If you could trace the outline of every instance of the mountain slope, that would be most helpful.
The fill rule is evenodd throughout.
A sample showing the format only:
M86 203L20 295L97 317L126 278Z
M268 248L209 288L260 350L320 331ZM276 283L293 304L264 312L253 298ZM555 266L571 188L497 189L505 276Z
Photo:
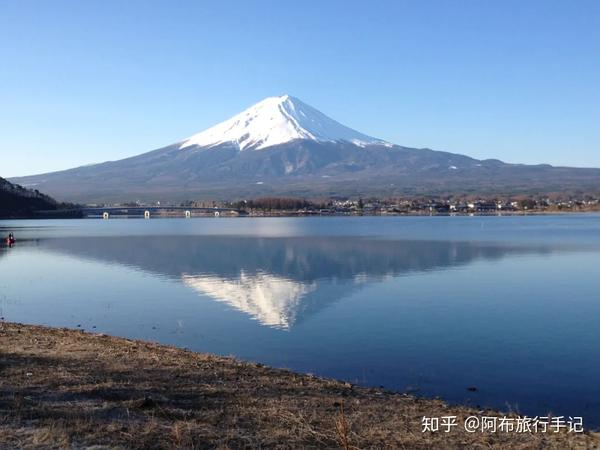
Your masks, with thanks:
M57 202L47 196L36 191L26 189L18 185L13 184L0 177L0 217L19 217L28 216L39 210L54 210L58 208Z
M269 97L229 119L207 130L192 136L183 142L180 148L196 146L208 148L223 144L231 144L240 150L253 149L257 150L287 143L294 140L308 140L316 142L336 142L345 141L361 146L376 144L389 144L351 129L328 117L319 111L296 98L288 95L278 97Z
M478 160L461 155L424 149L405 148L371 137L348 128L295 98L286 96L265 99L230 119L178 143L130 158L57 172L13 179L23 185L35 187L65 200L90 202L97 201L149 200L178 201L194 198L210 198L231 199L269 195L299 195L306 196L427 194L476 192L481 194L492 193L528 193L582 190L600 192L600 169L583 169L507 164L497 160Z

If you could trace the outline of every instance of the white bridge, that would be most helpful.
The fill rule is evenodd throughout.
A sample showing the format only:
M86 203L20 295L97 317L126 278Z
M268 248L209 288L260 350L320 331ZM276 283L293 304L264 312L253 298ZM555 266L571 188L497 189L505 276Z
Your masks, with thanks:
M195 215L201 216L212 215L218 217L223 214L242 215L247 215L246 211L230 208L189 207L169 206L136 206L132 207L126 206L115 206L111 207L83 207L79 210L85 217L101 217L108 220L111 216L137 216L149 219L153 216L162 216L165 212L171 217L181 216L180 217L190 218Z

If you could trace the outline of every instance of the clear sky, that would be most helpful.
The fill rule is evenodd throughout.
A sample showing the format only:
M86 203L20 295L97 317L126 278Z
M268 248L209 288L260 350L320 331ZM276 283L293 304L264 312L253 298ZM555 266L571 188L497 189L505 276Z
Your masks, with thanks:
M450 151L481 158L493 157L514 162L600 167L600 0L469 0L355 1L349 0L279 1L23 0L0 0L0 177L38 173L131 156L176 142L227 118L267 96L289 93L356 130L402 145Z

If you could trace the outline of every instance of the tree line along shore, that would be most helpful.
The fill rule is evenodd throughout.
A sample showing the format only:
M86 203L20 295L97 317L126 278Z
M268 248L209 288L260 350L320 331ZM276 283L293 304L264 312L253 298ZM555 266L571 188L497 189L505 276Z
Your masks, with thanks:
M0 330L0 449L40 448L130 448L149 449L325 448L356 449L360 448L449 449L536 449L599 448L600 436L595 432L569 433L465 432L461 422L471 415L500 416L498 412L449 405L438 399L424 399L383 390L358 387L342 381L327 379L157 344L71 330L1 322ZM450 431L423 432L423 417L457 416L458 425Z
M114 210L115 215L128 215L133 208L138 212L146 208L152 209L151 216L181 216L180 209L190 208L193 216L214 216L213 209L223 216L293 216L334 215L341 216L366 215L508 215L600 212L600 197L587 196L577 197L531 197L527 196L509 197L467 197L444 197L372 198L343 199L337 198L311 200L292 197L269 197L247 200L231 201L203 200L182 202L175 205L160 203L128 202L107 204L99 203L86 206L96 208L108 207ZM194 210L195 207L204 211Z

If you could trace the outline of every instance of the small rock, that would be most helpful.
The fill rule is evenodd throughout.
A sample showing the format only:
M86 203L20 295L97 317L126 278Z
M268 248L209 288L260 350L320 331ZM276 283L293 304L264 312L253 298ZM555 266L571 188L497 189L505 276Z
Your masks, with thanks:
M156 402L150 397L145 397L140 404L140 408L145 409L149 408L153 408L156 406Z

